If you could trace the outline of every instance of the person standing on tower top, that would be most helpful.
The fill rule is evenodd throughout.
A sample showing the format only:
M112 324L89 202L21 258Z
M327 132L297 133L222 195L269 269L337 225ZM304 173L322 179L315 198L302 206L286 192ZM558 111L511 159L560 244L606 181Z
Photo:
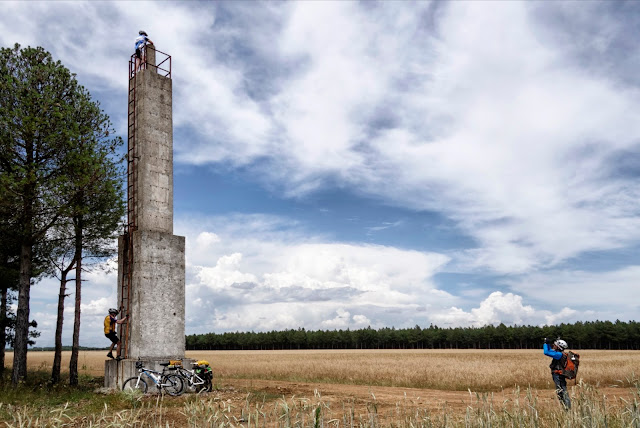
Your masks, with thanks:
M139 36L135 40L135 54L136 58L135 61L135 68L136 72L141 70L142 68L146 68L146 45L149 44L153 45L153 42L149 39L147 34L144 30L139 31Z

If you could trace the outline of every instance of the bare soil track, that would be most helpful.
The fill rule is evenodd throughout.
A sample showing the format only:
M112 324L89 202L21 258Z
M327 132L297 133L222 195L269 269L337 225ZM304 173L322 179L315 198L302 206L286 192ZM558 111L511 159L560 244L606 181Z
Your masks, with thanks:
M437 409L446 404L451 407L460 408L466 407L470 401L470 392L454 391L447 391L398 387L371 386L339 384L293 382L252 379L238 379L231 381L227 381L225 386L237 391L243 391L264 392L270 395L277 395L285 397L314 397L317 393L324 402L336 403L353 402L357 405L363 405L374 402L380 407L394 407L399 403L409 400L412 404Z
M216 398L238 405L246 399L248 393L263 393L269 396L287 399L292 397L307 398L319 395L322 401L336 407L342 408L344 403L352 403L355 409L364 413L370 405L375 402L378 414L388 414L398 407L417 408L434 412L440 411L445 407L453 413L463 412L469 406L477 406L479 398L477 394L467 391L455 391L398 387L296 382L255 379L227 379L221 385L218 391L214 392ZM630 399L633 393L631 388L599 388L598 391L611 403L617 402L619 398ZM498 404L514 399L515 392L512 388L496 392L486 393L486 398ZM559 406L554 390L538 390L538 406Z

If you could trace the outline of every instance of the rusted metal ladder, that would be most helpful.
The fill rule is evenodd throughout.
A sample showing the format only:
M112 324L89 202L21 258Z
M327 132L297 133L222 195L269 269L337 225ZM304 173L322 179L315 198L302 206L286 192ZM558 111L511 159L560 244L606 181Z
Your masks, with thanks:
M132 283L134 255L132 234L137 229L136 220L137 186L137 179L136 162L138 157L136 150L136 75L135 54L130 57L129 66L128 114L127 175L127 221L126 230L123 239L123 259L124 265L122 270L120 312L129 317L132 289ZM129 358L130 321L122 324L121 335L120 357Z

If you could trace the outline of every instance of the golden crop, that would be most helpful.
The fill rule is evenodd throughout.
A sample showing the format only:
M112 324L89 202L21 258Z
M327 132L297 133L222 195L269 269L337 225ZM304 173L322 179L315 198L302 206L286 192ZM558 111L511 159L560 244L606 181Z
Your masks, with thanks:
M449 390L496 391L515 387L547 389L553 388L548 366L550 359L539 350L302 350L280 351L188 351L186 356L195 360L206 359L212 364L215 379L268 379L286 381L340 383L363 385L411 387ZM579 379L592 385L611 386L630 386L640 375L637 370L640 365L640 351L616 351L584 350L579 352L581 356ZM79 357L80 373L98 376L103 374L107 351L81 351ZM31 369L50 370L54 352L29 352L28 364ZM70 352L63 352L63 372L68 366ZM11 352L5 365L11 368Z

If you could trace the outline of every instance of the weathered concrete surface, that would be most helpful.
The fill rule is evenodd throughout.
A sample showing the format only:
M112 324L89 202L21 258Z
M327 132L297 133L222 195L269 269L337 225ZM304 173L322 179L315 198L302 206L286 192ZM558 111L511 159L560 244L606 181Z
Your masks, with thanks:
M185 237L154 231L136 230L132 236L133 242L134 260L129 309L129 347L128 358L139 358L180 359L184 357L185 345ZM126 267L126 258L122 255L126 247L124 238L120 237L119 241L118 280L118 299L121 300L123 272ZM123 337L123 330L127 325L121 324L119 337Z
M148 69L154 72L157 72L156 61L156 51L154 46L150 45L146 45L145 48L145 54L146 58L147 68Z
M129 358L168 358L179 359L184 357L185 345L185 237L154 231L137 230L133 234L134 265L130 309L131 318L130 323Z
M157 74L149 70L143 70L136 76L136 148L135 152L137 180L136 187L136 222L138 229L159 231L173 234L173 141L172 118L172 90L171 79Z
M104 386L107 388L116 389L120 390L125 380L130 377L137 376L137 371L135 367L135 360L128 359L119 361L115 360L105 360L105 379Z

